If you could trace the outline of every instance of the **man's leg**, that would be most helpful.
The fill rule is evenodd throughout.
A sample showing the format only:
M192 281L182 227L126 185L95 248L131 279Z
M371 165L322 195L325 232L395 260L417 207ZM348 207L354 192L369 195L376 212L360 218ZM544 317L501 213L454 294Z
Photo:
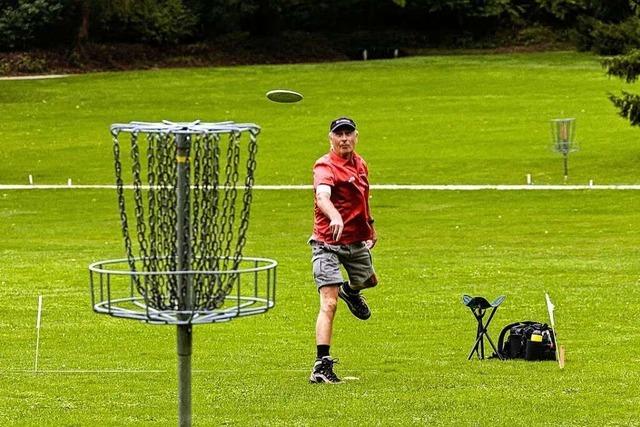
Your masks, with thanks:
M371 317L371 312L363 295L360 294L360 289L364 289L366 286L358 287L357 290L352 287L349 282L345 282L340 286L339 293L339 297L344 300L353 315L361 320L366 320Z
M339 297L345 301L353 315L362 320L366 320L371 316L371 312L364 298L359 292L364 289L374 287L379 283L373 268L370 250L363 244L358 244L350 245L348 253L342 254L341 260L349 276L350 282L344 282L339 291Z
M378 280L374 272L372 275L361 283L354 282L348 283L349 288L355 292L356 293L364 289L371 288L377 286L378 282Z
M320 298L320 306L316 324L316 333L317 355L310 378L310 382L315 383L325 382L336 383L341 382L333 371L333 364L337 362L329 356L333 325L337 304L339 286L343 281L336 247L311 241L312 253L313 274Z
M333 365L336 361L329 356L329 351L331 343L333 322L337 307L337 301L340 284L326 285L319 288L320 300L320 307L316 324L316 342L318 351L317 358L310 377L310 382L315 383L338 383L340 380L333 371Z
M316 326L316 345L330 345L331 343L333 321L337 307L338 292L340 284L323 286L319 289L320 299L320 308L317 319Z

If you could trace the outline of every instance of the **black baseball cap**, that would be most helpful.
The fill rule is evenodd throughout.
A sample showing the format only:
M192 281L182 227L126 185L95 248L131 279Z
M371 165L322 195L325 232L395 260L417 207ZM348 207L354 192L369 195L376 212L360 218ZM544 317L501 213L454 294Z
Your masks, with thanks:
M330 127L330 132L333 132L339 128L346 127L351 129L352 130L356 130L356 123L351 119L347 117L339 117L331 122Z

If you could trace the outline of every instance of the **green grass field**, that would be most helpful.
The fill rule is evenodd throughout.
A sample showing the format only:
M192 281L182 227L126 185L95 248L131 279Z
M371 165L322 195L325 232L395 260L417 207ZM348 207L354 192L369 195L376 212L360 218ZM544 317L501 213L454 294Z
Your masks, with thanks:
M640 293L638 251L640 201L635 191L374 191L371 202L380 238L373 257L382 284L367 294L374 316L367 322L358 321L340 304L332 350L339 375L359 378L337 386L313 386L306 383L315 352L313 332L318 303L305 242L311 230L313 197L310 191L255 191L246 254L279 260L277 307L265 315L194 328L193 425L616 425L640 425L636 415L639 404ZM582 150L570 157L570 183L637 183L638 133L616 115L605 94L625 86L605 77L594 56L569 53L520 55L434 56L390 61L92 74L58 80L0 81L0 112L3 118L0 184L26 184L30 173L36 184L101 184L114 182L109 124L134 120L246 120L262 125L257 184L309 184L312 162L327 149L326 136L329 121L337 115L352 114L361 129L360 151L369 162L373 184L522 184L529 172L536 183L562 184L562 159L550 150L548 119L564 116L576 117ZM0 425L176 425L175 327L149 325L95 315L90 308L87 265L95 260L124 257L114 190L2 190L0 201ZM466 361L476 331L473 317L460 301L462 295L507 296L489 330L495 340L502 325L520 319L546 320L545 289L554 299L559 338L567 349L567 366L562 372L555 363ZM273 87L290 87L306 94L298 105L271 105L262 95ZM34 372L35 326L38 294L44 299L38 372Z

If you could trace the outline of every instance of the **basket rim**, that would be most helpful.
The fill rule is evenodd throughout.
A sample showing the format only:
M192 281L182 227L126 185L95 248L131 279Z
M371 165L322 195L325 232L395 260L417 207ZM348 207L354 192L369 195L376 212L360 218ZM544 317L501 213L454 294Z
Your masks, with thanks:
M272 269L278 266L278 262L272 259L260 257L246 257L242 256L237 259L241 262L249 262L264 263L265 265L249 268L241 268L230 270L187 270L165 271L138 271L103 268L108 265L129 263L130 259L126 258L112 259L97 261L89 265L89 270L96 273L105 274L139 276L190 275L198 274L213 275L222 275L248 273L264 271ZM132 261L143 261L152 257L133 257ZM219 259L233 260L233 257L219 257ZM167 256L162 257L155 257L160 259L167 258Z

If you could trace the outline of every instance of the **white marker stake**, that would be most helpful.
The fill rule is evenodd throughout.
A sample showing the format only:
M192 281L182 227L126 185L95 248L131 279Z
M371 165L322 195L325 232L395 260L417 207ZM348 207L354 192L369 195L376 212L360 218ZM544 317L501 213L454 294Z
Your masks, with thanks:
M71 178L68 178L67 186L68 185L70 187L72 186L72 182Z
M532 184L531 174L527 174L526 177L527 184L530 185Z
M41 318L42 308L42 295L40 295L38 299L38 307L37 316L36 331L37 335L36 338L36 342L35 363L34 370L37 371L38 369L38 360L39 350L40 332Z
M29 184L32 185L33 185L33 178L31 174L30 173L28 177L29 179Z
M545 296L550 322L552 328L553 334L553 338L556 345L556 358L559 364L560 369L564 369L564 346L558 346L557 338L556 336L555 329L554 314L553 314L555 307L552 303L548 294L545 291Z

